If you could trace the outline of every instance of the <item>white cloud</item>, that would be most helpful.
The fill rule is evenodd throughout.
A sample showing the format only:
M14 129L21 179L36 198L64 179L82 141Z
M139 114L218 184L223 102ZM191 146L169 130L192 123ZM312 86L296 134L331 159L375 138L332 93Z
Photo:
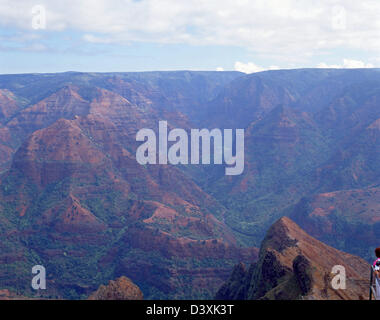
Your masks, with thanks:
M237 61L234 66L235 71L238 71L249 74L251 73L260 72L265 70L264 68L260 67L253 63L252 62L244 63Z
M220 67L217 67L216 70L217 71L221 72L224 71L224 68Z
M252 62L244 63L237 61L234 66L234 70L249 74L268 70L273 70L280 69L279 67L275 66L271 66L268 68L261 67Z
M349 69L354 68L372 68L375 66L374 65L370 63L366 63L362 61L358 60L348 59L343 59L343 63L340 65L332 64L334 65L329 65L323 62L317 65L318 68L333 68L338 69L345 68Z
M39 0L38 3L46 6L47 31L69 30L82 32L84 41L108 43L129 43L135 41L162 43L185 43L195 45L227 45L247 48L259 55L280 62L303 63L318 55L337 48L372 51L375 58L380 51L380 23L378 18L380 13L380 0L333 0L308 1L290 0L240 0L233 2L229 0L189 0L185 1L171 0L144 0L140 1L128 0ZM36 0L0 0L0 24L8 28L15 27L31 31L32 14L31 9L36 4Z

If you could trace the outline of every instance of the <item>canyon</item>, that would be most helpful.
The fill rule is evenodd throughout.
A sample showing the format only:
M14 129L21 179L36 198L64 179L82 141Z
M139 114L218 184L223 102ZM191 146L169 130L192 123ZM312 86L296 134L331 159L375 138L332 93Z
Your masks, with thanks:
M289 217L310 235L330 246L370 261L380 235L379 209L380 143L380 71L376 69L335 70L331 69L299 69L262 72L249 75L237 72L193 72L187 71L128 73L79 73L0 75L0 289L31 298L85 299L102 285L125 276L138 286L146 299L211 299L227 280L234 267L240 263L249 264L260 261L259 247L273 223L285 216ZM244 129L244 170L241 175L225 175L226 165L140 165L136 159L136 152L140 144L135 138L140 129L149 128L157 132L161 120L166 120L168 128L181 128L188 133L193 128ZM30 288L31 270L34 265L43 265L47 271L47 291L35 292Z

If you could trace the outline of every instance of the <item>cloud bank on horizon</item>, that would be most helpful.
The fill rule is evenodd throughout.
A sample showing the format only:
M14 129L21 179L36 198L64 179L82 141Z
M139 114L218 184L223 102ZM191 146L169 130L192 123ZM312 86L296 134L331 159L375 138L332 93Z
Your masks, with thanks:
M343 1L333 0L306 1L290 0L182 0L50 0L17 0L0 0L0 58L10 52L18 52L17 58L33 53L37 64L44 62L38 60L38 55L58 56L67 53L79 57L88 55L117 56L127 52L132 61L137 56L151 56L151 64L145 67L179 68L201 69L208 65L215 70L236 70L249 73L272 69L306 67L339 68L359 68L374 67L379 64L380 40L380 0L347 0ZM37 4L46 10L46 30L34 30L32 22ZM178 55L170 54L170 59L165 59L168 50L178 50ZM198 52L197 59L189 58ZM66 65L70 65L70 60L64 59ZM157 51L157 57L151 54Z

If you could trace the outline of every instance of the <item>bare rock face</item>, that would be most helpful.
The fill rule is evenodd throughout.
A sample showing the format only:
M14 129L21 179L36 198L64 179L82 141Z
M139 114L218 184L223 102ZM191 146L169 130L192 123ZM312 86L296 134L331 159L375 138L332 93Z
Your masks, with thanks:
M128 278L123 276L115 280L111 280L108 285L101 285L97 291L90 295L89 300L143 300L143 294L139 288Z
M216 299L250 299L283 300L303 299L310 300L359 300L368 299L368 276L369 264L360 258L335 249L317 240L309 235L288 218L284 217L275 223L269 230L262 244L258 262L254 264L247 270L242 266L236 267L229 281L217 293ZM335 275L332 272L333 266L344 266L346 273L346 290L335 290L332 286L332 280Z

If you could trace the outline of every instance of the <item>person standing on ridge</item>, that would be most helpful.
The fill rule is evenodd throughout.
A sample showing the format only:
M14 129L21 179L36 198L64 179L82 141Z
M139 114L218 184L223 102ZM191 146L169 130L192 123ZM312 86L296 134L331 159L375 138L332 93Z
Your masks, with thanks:
M375 249L375 253L377 258L374 262L373 265L375 275L376 287L376 300L380 300L380 247L379 247Z

